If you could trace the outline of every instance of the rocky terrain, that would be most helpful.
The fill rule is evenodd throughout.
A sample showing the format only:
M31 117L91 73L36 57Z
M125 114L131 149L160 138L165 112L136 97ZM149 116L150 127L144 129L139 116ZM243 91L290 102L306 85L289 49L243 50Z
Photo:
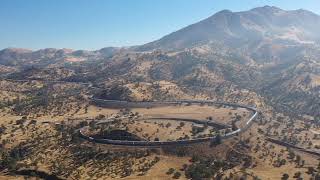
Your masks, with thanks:
M185 173L181 176L181 170L168 170L166 177L178 176L195 179L194 174L200 167L217 168L214 172L201 172L198 177L218 177L223 176L230 179L242 176L265 179L275 171L274 178L285 178L284 172L291 172L290 177L318 178L320 170L316 169L319 162L311 154L298 152L294 148L290 149L280 144L268 141L269 137L307 150L319 153L320 145L319 137L320 131L320 33L320 16L309 11L300 9L288 11L275 7L265 6L242 12L221 11L206 19L170 34L156 41L144 45L125 48L117 48L111 47L93 51L62 49L50 49L32 50L9 48L0 51L0 69L1 85L0 104L2 116L1 125L10 127L0 129L0 135L6 131L6 136L2 136L3 141L9 132L18 127L8 125L7 119L19 120L23 116L29 120L34 119L38 121L46 119L64 120L76 116L83 118L87 116L96 117L106 110L90 105L89 97L118 100L135 101L190 99L209 99L256 106L260 112L259 118L250 132L220 146L215 151L228 151L223 156L205 159L196 156L189 162L185 159L176 160L172 166L182 168ZM162 159L166 159L165 155L148 154L148 158L140 161L145 152L137 155L115 155L111 163L122 162L123 158L134 157L130 163L139 166L144 163L152 164L149 169L159 161L163 171ZM96 168L89 160L81 156L83 166L75 172L76 166L67 173L55 173L61 177L87 177L86 172ZM76 159L67 142L61 148L66 149L69 156ZM103 176L112 171L115 177L125 175L129 172L118 172L109 169ZM9 149L4 153L9 153L15 145L5 142L0 145ZM226 164L222 163L214 167L209 166L210 161L215 162L223 158ZM132 169L136 174L149 175L148 170ZM54 130L50 130L56 135L52 137L59 141L63 136ZM104 115L111 115L114 110L110 109ZM7 168L1 163L0 172ZM41 136L40 127L38 138L46 138ZM242 160L238 154L245 154ZM50 171L47 166L43 171ZM55 145L43 144L50 147ZM87 152L99 151L95 149ZM87 84L95 88L89 88Z
M242 12L221 11L209 18L166 36L159 40L141 46L123 49L119 48L106 48L95 51L79 51L67 49L46 49L35 51L20 49L5 49L0 52L0 60L2 75L13 71L9 76L18 79L24 77L31 79L62 80L88 82L103 84L114 84L114 81L123 84L142 82L168 81L179 86L209 87L217 90L219 96L226 91L233 91L246 89L254 92L262 96L270 98L275 107L292 111L298 114L304 113L313 116L319 116L319 68L319 38L320 16L305 10L286 11L275 7L266 6Z

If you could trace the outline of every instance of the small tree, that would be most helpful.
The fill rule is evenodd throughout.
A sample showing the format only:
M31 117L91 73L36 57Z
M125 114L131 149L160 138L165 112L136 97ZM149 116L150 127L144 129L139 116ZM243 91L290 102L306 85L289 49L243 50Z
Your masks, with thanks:
M315 171L316 170L312 167L308 167L307 175L308 174L312 174L313 175Z
M281 179L282 180L288 180L289 179L289 175L286 173L284 174L283 175Z
M174 179L179 179L181 175L181 173L179 172L175 172L173 176Z
M175 170L174 168L169 168L169 170L165 173L168 175L172 174Z
M293 177L294 178L300 178L301 176L301 172L296 172Z
M221 135L219 134L217 134L215 138L211 141L210 146L210 147L214 147L212 146L218 145L222 143Z
M171 125L172 124L168 122L166 125L166 128L169 128Z

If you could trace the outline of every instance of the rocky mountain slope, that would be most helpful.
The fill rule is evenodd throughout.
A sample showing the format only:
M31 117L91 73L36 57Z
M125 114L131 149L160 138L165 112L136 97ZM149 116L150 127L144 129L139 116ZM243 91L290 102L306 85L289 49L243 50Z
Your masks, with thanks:
M20 49L5 49L0 52L1 74L6 74L11 78L30 78L71 81L92 82L98 85L105 86L116 84L126 86L133 83L150 83L163 81L172 83L178 87L197 88L200 92L205 88L210 88L213 97L218 98L227 97L236 92L249 91L264 97L275 107L290 114L319 116L320 102L320 50L319 46L320 38L320 16L305 10L297 10L287 11L275 7L265 6L242 12L233 12L226 10L217 13L209 18L168 35L156 41L143 45L124 49L114 48L106 48L95 51L78 51L66 49L46 49L35 51ZM175 95L166 98L180 98ZM159 99L167 96L158 96Z
M310 44L319 42L320 36L318 33L320 29L320 17L314 13L304 10L285 11L276 7L265 6L242 12L232 12L228 10L223 10L200 22L189 26L166 36L158 40L139 47L138 49L142 49L149 50L156 49L174 50L188 48L205 44L216 43L220 43L230 47L243 49L257 47L263 48L263 46L274 43L285 45L288 44L299 44L301 43Z

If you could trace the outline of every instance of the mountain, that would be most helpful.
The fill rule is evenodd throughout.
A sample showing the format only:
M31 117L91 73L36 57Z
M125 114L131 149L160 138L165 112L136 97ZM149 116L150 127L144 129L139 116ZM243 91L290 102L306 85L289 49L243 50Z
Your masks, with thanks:
M186 49L201 50L206 49L206 55L213 59L222 58L225 62L221 64L228 64L228 73L224 73L222 77L227 81L230 81L238 86L250 88L268 98L273 105L279 109L287 111L291 114L311 114L316 116L320 116L320 82L320 59L319 61L320 50L319 46L320 40L320 16L304 9L286 11L276 7L264 6L241 12L232 12L228 10L223 10L204 20L184 28L168 35L156 41L140 46L137 50L144 51L151 51L157 49L164 51L185 51ZM212 66L217 66L222 65L214 61ZM216 54L220 54L217 58Z
M50 48L42 49L35 51L30 50L26 49L10 48L4 49L0 51L0 65L13 66L26 66L30 65L39 66L46 66L52 64L70 62L80 62L89 60L102 59L112 56L118 52L122 51L122 48L108 47L109 48L105 48L95 51L78 50L66 49L60 49Z
M202 93L202 88L209 88L213 99L230 100L225 98L241 97L243 92L250 92L251 98L260 96L266 99L273 107L291 114L300 115L307 114L315 117L320 115L320 33L320 16L309 11L303 10L283 10L276 7L264 6L241 12L232 12L228 10L223 10L200 22L196 23L148 44L126 48L109 47L94 51L62 49L44 49L36 51L21 49L5 49L0 52L0 72L15 78L41 78L53 80L61 80L85 82L89 81L97 84L106 85L119 82L127 87L139 87L131 85L138 82L148 84L155 82L169 82L178 88L188 87L197 89L197 92ZM178 94L184 94L180 92L174 95L167 92L157 96L145 95L144 99L182 98ZM159 92L155 87L152 91ZM134 88L131 92L138 92Z
M309 44L318 43L320 39L319 30L320 32L320 16L317 15L309 11L301 10L286 11L275 7L265 6L242 12L232 12L228 10L223 10L204 20L170 34L158 40L139 47L138 50L151 50L155 49L172 50L176 50L193 47L205 44L215 43L222 44L235 48L249 48L266 43L270 43L291 44L302 43Z

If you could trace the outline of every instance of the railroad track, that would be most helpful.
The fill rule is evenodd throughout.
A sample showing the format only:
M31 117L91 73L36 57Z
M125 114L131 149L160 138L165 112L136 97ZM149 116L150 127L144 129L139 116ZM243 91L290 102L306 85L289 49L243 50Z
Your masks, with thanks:
M224 102L218 102L210 100L187 100L165 101L141 101L137 102L114 100L108 100L91 97L88 99L92 102L105 107L117 107L130 108L137 107L146 108L162 106L175 105L186 103L191 104L200 104L217 105L221 105L233 107L238 108L244 108L252 112L252 116L247 120L244 127L238 129L228 133L221 137L223 139L227 139L235 136L246 131L252 124L258 113L257 109L254 107L239 104ZM185 145L206 142L214 141L217 137L209 137L194 139L185 140L167 141L127 141L107 139L100 139L94 138L85 134L85 127L79 129L79 136L84 139L95 143L116 145L125 146L131 146L154 147L158 147L172 145ZM17 82L22 82L39 81L49 83L73 83L87 86L89 88L102 90L102 88L93 86L92 83L73 82L61 81L51 81L34 79L28 80L19 80L9 79L3 78L2 80Z
M112 100L106 100L95 98L90 98L94 102L98 102L98 104L105 103L103 106L106 107L119 107L126 108L143 107L148 108L153 107L157 107L161 105L167 106L170 105L175 105L184 103L195 104L223 105L228 106L239 108L244 108L252 112L252 116L246 122L244 127L228 133L221 137L223 139L227 139L235 136L246 131L252 125L253 121L258 115L258 111L253 107L231 103L210 101L211 100L191 100L169 101L159 101L137 102L120 101ZM94 143L115 145L143 147L158 147L172 145L185 145L206 142L214 141L216 138L216 136L210 137L201 138L185 140L167 141L126 141L122 140L102 139L94 138L90 136L86 135L85 130L88 127L84 127L79 130L79 134L82 138Z

